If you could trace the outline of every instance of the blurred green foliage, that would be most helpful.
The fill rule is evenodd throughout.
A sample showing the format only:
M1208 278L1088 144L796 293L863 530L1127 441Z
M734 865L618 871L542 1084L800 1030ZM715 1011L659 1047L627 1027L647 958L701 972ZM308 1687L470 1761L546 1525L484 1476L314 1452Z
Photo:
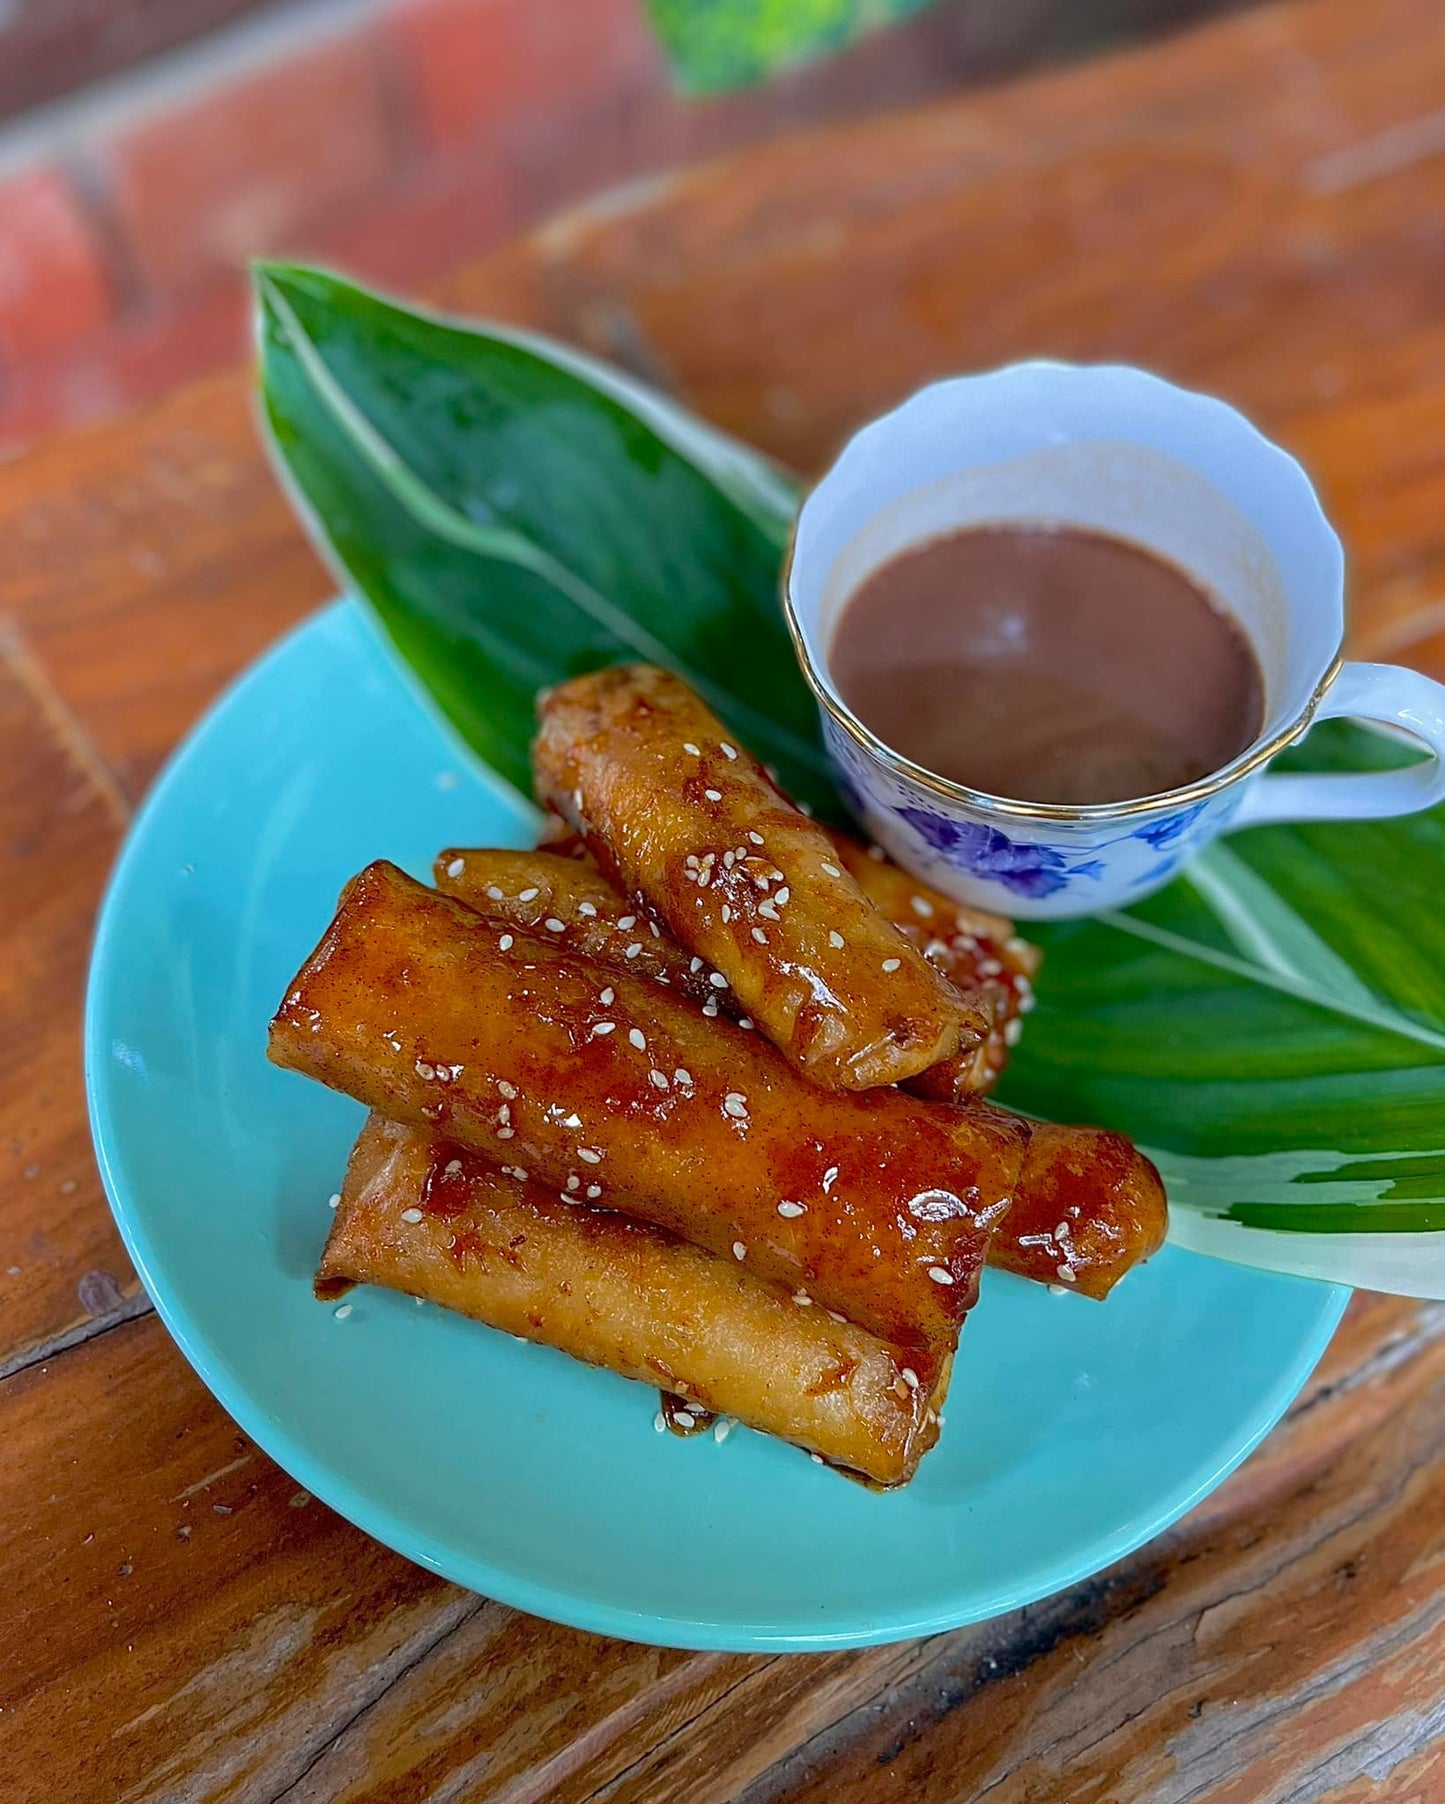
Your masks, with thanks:
M713 92L750 85L787 66L842 48L872 29L922 9L933 0L646 0L647 8L666 49L679 84L690 93Z

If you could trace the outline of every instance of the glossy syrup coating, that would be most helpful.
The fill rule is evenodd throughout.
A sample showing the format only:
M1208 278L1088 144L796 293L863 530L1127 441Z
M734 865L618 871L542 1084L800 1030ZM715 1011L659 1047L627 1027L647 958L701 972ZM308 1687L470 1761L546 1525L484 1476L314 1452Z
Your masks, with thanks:
M564 1201L512 1166L497 1170L478 1155L428 1133L371 1116L356 1145L316 1279L317 1296L331 1300L355 1282L377 1284L421 1298L666 1392L661 1414L681 1433L697 1432L724 1416L805 1447L831 1463L887 1486L905 1483L934 1439L948 1373L948 1355L908 1354L755 1278L731 1258L719 1259L656 1227L589 1206L576 1190Z
M554 939L559 944L638 977L652 979L716 1013L720 1003L733 1018L740 1012L730 989L724 992L711 983L712 971L701 959L687 954L644 906L631 902L588 861L538 848L534 851L459 847L446 849L433 861L435 887L490 917Z
M1166 1220L1163 1192L1154 1169L1123 1136L1094 1129L1020 1123L1032 1138L1009 1210L989 1240L988 1263L1049 1283L1070 1282L1086 1294L1101 1296L1128 1268L1158 1248ZM539 928L560 945L587 952L608 966L649 977L723 1015L736 1018L738 1005L731 991L710 988L706 967L686 954L666 932L644 931L632 905L587 862L545 851L523 852L453 849L436 860L439 887L499 922ZM875 901L887 912L912 915L943 942L957 975L997 987L1011 999L1009 1021L1032 996L1023 969L1037 969L1036 950L1013 938L1009 922L955 905L893 866L880 864L850 840L865 875L876 870ZM1078 1255L1074 1279L1059 1279L1064 1254L1040 1235L1041 1212L1051 1229L1063 1220ZM945 1100L970 1093L964 1073L940 1088ZM946 1065L909 1082L910 1091L927 1083ZM1006 958L1010 983L993 971ZM916 902L924 901L933 914L920 917ZM1064 1203L1073 1213L1060 1218Z
M587 1200L645 1219L910 1349L951 1344L976 1289L990 1229L1008 1207L1025 1139L1015 1123L882 1091L862 1096L810 1087L760 1035L702 1013L653 982L617 973L529 934L499 932L498 925L379 861L350 883L331 926L288 990L271 1028L270 1056L403 1122L433 1128L500 1163L519 1164L557 1195L572 1177L601 1193Z
M1158 1170L1125 1136L1103 1129L1034 1123L1006 1231L995 1236L990 1248L989 1262L1025 1277L1064 1287L1101 1301L1127 1272L1163 1246L1169 1225L1165 1192Z
M839 861L830 837L782 796L763 769L680 679L649 665L609 668L562 684L541 698L534 761L539 798L582 834L599 867L629 896L653 909L687 951L724 973L749 1016L795 1065L822 1086L857 1090L899 1082L980 1041L990 1025L985 1006L957 992L869 902Z
M1033 1008L1033 981L1041 961L1040 950L1017 935L1009 919L965 906L917 879L882 855L881 851L843 835L834 836L840 859L868 898L954 986L985 1001L991 1023L982 1041L916 1075L907 1086L916 1094L937 1100L961 1100L968 1095L986 1093L995 1086L1023 1029L1022 1017Z

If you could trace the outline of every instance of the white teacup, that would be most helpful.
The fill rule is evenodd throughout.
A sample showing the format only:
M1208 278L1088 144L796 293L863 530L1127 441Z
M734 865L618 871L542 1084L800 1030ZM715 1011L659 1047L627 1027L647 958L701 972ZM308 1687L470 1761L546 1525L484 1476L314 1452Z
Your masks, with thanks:
M1033 362L931 385L854 436L801 509L783 588L797 653L820 705L824 737L841 787L865 826L898 862L956 898L1023 918L1065 918L1135 902L1168 880L1182 862L1222 831L1269 822L1372 818L1413 812L1445 798L1445 687L1406 667L1342 662L1344 554L1301 467L1226 404L1130 368ZM828 647L842 607L873 571L909 546L966 526L1001 522L1083 526L1137 543L1187 571L1232 613L1254 647L1264 679L1264 723L1258 738L1231 762L1201 780L1168 792L1098 805L1037 804L981 793L929 772L884 744L849 710L829 674ZM1385 723L1420 740L1431 756L1402 769L1354 775L1264 775L1267 761L1318 719L1335 715Z

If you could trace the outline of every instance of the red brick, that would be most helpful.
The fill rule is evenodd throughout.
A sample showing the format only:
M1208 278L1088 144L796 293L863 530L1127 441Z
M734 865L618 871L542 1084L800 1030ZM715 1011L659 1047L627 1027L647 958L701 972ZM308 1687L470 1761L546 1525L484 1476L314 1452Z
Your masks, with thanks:
M356 205L387 178L391 157L378 47L367 32L309 45L124 131L99 151L100 161L137 268L153 290L162 296L199 286L253 254L291 247L314 223Z
M361 278L386 284L409 294L498 243L519 225L515 187L495 154L474 155L430 166L371 198L356 216L306 239L301 252Z
M570 110L607 94L620 93L656 78L662 61L638 0L407 0L382 26L398 50L411 82L425 142L448 149L486 136L506 138L510 127L529 122L562 127Z
M216 370L236 365L249 355L247 282L235 272L183 303L163 309L143 319L113 324L70 354L28 363L0 388L0 458L51 433L81 425L150 403L170 390Z
M41 165L0 182L0 364L46 357L95 333L109 318L112 305L106 273L98 247L62 173Z

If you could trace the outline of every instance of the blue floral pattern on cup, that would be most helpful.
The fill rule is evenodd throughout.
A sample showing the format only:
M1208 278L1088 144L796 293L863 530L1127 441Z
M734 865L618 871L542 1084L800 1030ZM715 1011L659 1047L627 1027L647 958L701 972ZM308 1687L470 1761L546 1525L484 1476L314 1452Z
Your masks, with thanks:
M959 800L943 801L924 785L870 757L836 722L824 717L824 736L840 792L864 826L894 858L940 887L1005 913L1034 918L1082 913L1132 903L1164 883L1193 851L1216 833L1238 805L1238 792L1229 792L1181 807L1166 807L1130 826L1126 820L1016 821L991 808Z

